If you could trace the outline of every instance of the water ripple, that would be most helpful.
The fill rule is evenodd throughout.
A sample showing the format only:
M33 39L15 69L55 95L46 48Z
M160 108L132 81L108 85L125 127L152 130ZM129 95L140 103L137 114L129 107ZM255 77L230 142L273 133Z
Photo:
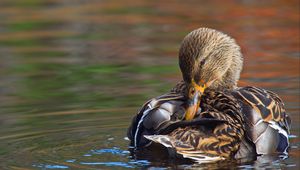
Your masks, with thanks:
M123 167L130 168L135 168L127 163L123 162L80 162L80 164L85 165L98 165L113 166Z
M91 150L91 154L102 154L107 153L115 155L125 156L129 154L130 152L126 150L121 150L120 148L114 147L113 148L103 149L95 150Z
M37 165L33 165L33 167L41 168L46 169L67 169L70 167L63 165L56 165L44 164L41 164Z
M94 162L88 161L90 162L81 161L80 164L85 165L92 165L90 166L102 165L112 167L110 166L115 166L127 168L133 168L141 166L146 166L150 164L150 162L146 160L130 160L127 162L116 161L100 162ZM124 157L128 156L131 153L127 150L123 150L117 147L111 147L113 148L97 149L93 149L88 152L89 153L82 155L85 156L91 156L96 155L109 154Z

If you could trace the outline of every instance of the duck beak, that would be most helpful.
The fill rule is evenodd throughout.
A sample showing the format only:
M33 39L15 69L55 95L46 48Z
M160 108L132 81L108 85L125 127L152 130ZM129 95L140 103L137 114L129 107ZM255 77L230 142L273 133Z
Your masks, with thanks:
M195 93L192 98L188 99L187 104L187 109L185 115L185 120L192 120L195 116L198 111L200 106L200 102L202 94L203 94L206 87L204 86L202 87L197 85Z

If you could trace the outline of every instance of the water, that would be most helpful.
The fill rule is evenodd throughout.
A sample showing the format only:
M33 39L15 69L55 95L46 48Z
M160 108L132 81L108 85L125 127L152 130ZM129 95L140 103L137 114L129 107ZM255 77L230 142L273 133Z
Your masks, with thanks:
M177 168L231 168L250 169L254 168L291 169L299 169L300 150L299 132L300 112L299 99L299 1L250 1L246 0L228 1L224 4L220 4L216 1L198 1L194 0L182 1L118 1L106 0L100 1L62 0L29 0L25 1L1 0L0 5L0 139L0 169L115 169L148 168L152 169ZM241 46L245 57L245 63L239 86L252 85L263 87L278 93L285 102L287 110L292 118L291 145L289 157L285 158L278 156L266 156L242 163L229 161L202 165L166 160L133 159L128 150L128 142L126 138L126 130L130 123L132 117L146 100L166 92L181 78L177 62L177 55L180 42L187 33L196 28L205 26L224 31L236 39Z

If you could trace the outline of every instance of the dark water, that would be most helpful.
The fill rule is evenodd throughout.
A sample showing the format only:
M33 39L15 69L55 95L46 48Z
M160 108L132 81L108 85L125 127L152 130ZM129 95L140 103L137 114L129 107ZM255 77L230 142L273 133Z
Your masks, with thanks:
M254 168L291 169L300 169L299 107L299 78L299 4L298 0L284 1L235 0L220 4L216 1L177 0L160 2L156 1L120 1L104 0L100 1L66 0L29 0L25 1L11 0L1 0L0 5L0 137L0 169L92 169L169 168L231 168L250 169ZM166 92L181 78L177 63L177 54L180 43L184 36L193 29L204 26L221 30L234 37L241 46L245 57L244 69L240 81L240 86L251 85L259 86L273 91L279 94L285 102L287 110L292 118L291 145L289 157L271 156L258 157L257 160L244 163L232 162L223 162L205 165L196 165L165 160L155 161L132 159L128 150L128 142L124 138L131 118L146 100Z

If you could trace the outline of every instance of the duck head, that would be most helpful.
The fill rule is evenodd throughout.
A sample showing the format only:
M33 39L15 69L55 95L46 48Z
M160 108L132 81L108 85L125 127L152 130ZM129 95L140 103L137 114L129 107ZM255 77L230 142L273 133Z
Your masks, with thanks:
M185 118L187 120L193 119L198 110L200 104L201 96L206 89L221 90L231 90L237 87L237 82L239 79L243 63L243 59L240 48L232 38L225 34L213 29L205 28L199 28L188 34L183 40L179 52L179 63L183 78L188 87L186 92L187 102L187 108Z

